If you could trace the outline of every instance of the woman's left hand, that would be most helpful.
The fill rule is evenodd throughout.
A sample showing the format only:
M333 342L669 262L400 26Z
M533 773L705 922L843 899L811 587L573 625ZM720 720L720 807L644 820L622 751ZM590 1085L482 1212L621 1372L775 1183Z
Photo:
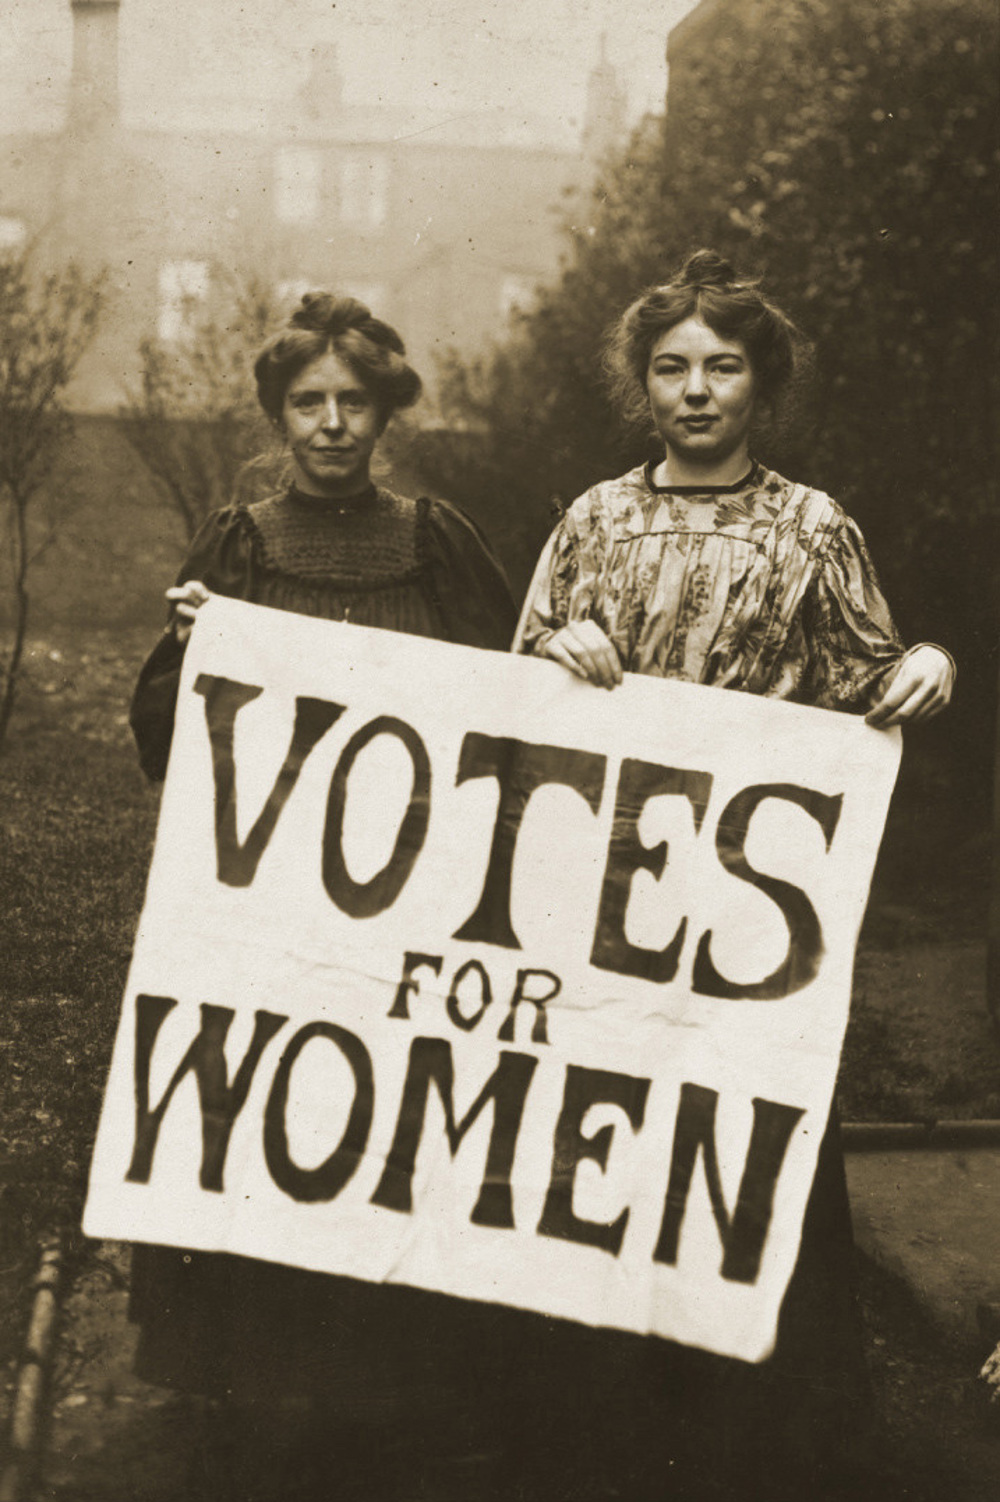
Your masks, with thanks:
M924 645L905 656L879 702L866 716L867 723L878 728L887 728L896 724L913 723L933 718L947 706L951 697L954 675L952 661L948 655L933 645Z

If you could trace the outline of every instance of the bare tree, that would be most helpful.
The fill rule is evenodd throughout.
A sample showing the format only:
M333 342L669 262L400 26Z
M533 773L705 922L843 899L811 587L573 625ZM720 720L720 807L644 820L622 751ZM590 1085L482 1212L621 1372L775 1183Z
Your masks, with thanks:
M50 472L74 420L64 405L64 394L78 362L94 334L103 298L103 277L87 275L74 265L43 273L34 273L28 252L0 258L0 504L13 601L11 639L2 668L0 695L0 749L4 742L14 704L28 623L30 569L51 536L38 538L31 525L31 507Z
M267 286L253 279L241 283L217 275L215 295L207 307L190 298L182 309L182 331L176 339L148 338L140 346L142 371L139 389L131 392L120 413L121 431L154 480L159 498L176 510L189 540L209 511L272 486L276 461L272 436L252 394L251 355L276 321L276 304Z

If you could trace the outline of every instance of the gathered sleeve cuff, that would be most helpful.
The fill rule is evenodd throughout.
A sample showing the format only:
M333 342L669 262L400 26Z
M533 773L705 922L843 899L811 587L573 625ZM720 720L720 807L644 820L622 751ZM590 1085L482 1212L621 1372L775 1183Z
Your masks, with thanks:
M185 645L176 638L176 615L172 606L164 633L142 667L131 702L129 718L143 772L153 782L165 778ZM250 578L250 539L235 508L228 508L210 515L195 535L175 581L179 585L198 578L211 592L245 598Z
M804 600L804 626L810 650L803 701L824 708L853 712L868 712L880 699L906 654L860 531L852 520L841 513L832 531Z
M915 644L908 649L904 655L904 660L923 648L930 648L939 653L945 658L949 666L950 674L949 690L953 690L958 674L958 667L955 659L949 650L940 644L928 641Z
M422 503L426 506L421 542L435 603L450 640L456 643L501 651L508 650L516 621L516 610L507 580L484 535L475 522L455 506L439 501Z

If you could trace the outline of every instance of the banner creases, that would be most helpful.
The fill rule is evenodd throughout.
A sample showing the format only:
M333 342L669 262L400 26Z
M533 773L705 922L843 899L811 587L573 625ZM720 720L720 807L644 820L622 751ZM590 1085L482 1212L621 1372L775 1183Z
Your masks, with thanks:
M89 1235L225 1251L373 1281L396 1282L679 1341L755 1362L768 1354L795 1257L846 1028L855 945L899 759L900 740L854 717L632 675L612 693L600 693L550 664L213 599L199 613L185 661L156 845L93 1160L84 1227Z

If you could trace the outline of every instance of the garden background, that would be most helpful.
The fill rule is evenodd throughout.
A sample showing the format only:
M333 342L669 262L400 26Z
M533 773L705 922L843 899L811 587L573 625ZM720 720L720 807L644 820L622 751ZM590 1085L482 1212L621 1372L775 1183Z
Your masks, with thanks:
M763 281L816 344L815 378L790 426L759 436L759 458L836 496L862 527L905 639L943 642L960 664L955 701L946 717L910 733L861 946L839 1101L848 1121L1000 1117L1000 1058L986 990L997 714L997 166L998 16L994 0L763 0L708 9L672 58L668 113L647 119L566 226L563 272L512 320L506 340L474 360L445 356L437 421L398 424L387 470L402 486L447 496L475 515L492 539L519 594L560 507L595 480L620 472L645 452L619 435L600 385L600 334L641 287L664 278L692 248L711 246ZM58 1226L82 1259L78 1225L90 1148L155 826L156 795L140 778L126 722L131 684L164 619L162 592L175 573L189 530L148 433L138 444L132 418L78 416L63 440L32 515L41 550L30 572L31 618L13 718L0 753L0 900L3 916L0 1158L0 1359L12 1356L39 1234ZM204 506L217 501L226 476L206 484L197 458L242 422L231 478L256 440L246 413L248 374L229 347L172 414L155 382L137 402Z

